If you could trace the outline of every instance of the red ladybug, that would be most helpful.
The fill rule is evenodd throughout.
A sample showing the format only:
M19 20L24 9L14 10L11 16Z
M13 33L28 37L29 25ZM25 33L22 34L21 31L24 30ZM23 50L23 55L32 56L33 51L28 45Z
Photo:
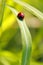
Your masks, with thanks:
M20 13L18 13L17 17L19 18L17 19L23 20L24 19L24 15L21 11Z

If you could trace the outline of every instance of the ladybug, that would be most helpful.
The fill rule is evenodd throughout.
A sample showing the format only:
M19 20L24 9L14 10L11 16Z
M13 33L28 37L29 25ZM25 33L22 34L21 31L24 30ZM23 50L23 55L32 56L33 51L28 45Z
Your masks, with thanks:
M21 11L20 13L18 13L17 17L19 18L17 19L23 20L24 19L24 15Z

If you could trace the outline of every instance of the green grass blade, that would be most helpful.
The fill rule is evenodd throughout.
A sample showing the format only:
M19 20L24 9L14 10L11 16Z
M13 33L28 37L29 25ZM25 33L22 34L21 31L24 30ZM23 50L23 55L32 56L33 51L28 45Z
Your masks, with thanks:
M0 16L0 26L1 26L3 19L4 14L5 2L7 0L2 0L1 2L1 6L0 9L1 7Z
M28 28L27 27L26 22L25 24L25 20L21 21L17 18L17 16L18 12L14 9L8 6L13 13L14 14L16 15L17 21L19 25L21 32L22 44L23 45L22 56L21 65L29 65L30 64L30 60L31 50L32 42L30 33Z
M25 24L25 20L21 21L18 19L17 20L20 27L22 40L23 50L22 59L21 63L22 61L21 65L29 65L30 63L31 51L32 46L31 48L32 45L32 42L30 33L28 28L27 27L26 22Z
M39 10L32 6L26 3L19 0L15 1L17 0L12 0L18 4L20 4L22 6L31 13L37 17L42 21L43 21L43 13L39 11Z

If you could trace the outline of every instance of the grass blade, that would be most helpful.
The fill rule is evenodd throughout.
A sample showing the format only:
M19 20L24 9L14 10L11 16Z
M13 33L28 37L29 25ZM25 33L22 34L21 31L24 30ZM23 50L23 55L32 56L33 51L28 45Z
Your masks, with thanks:
M17 21L19 25L21 31L22 43L23 46L22 55L21 65L28 65L30 62L31 48L32 44L31 36L28 28L27 27L26 22L25 24L25 20L22 21L17 18L18 11L17 11L14 9L8 6L12 12L12 13L16 15Z
M17 20L20 27L22 40L23 49L22 60L21 65L29 65L30 63L31 50L32 46L31 48L32 44L31 35L28 28L27 27L26 22L25 24L25 20L21 21L18 19Z
M7 0L2 0L1 2L1 6L0 17L0 26L1 26L3 19L4 11L5 5L5 1Z

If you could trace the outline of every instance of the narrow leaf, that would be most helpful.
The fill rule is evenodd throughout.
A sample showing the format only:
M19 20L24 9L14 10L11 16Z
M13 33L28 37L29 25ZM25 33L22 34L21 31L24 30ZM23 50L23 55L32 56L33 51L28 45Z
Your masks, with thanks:
M1 2L1 6L0 9L1 7L0 12L0 26L1 26L3 19L4 14L5 2L7 0L2 0Z
M17 21L19 25L21 32L22 43L23 47L22 52L22 56L21 65L26 65L30 64L30 60L31 52L32 41L30 33L28 28L25 22L25 20L22 21L17 18L18 11L17 11L9 6L8 6L12 12L12 13L16 15Z

